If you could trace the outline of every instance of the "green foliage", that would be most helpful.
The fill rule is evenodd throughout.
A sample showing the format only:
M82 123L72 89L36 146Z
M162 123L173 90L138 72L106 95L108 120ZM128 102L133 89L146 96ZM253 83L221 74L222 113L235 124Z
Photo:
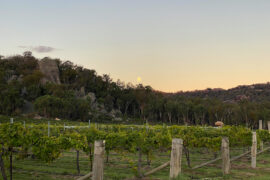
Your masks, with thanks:
M40 82L44 76L39 70L38 64L39 60L32 56L31 52L27 52L22 56L1 57L0 62L0 114L8 115L21 114L24 100L35 102L36 112L46 117L58 117L76 120L88 120L90 112L92 117L96 122L108 121L112 121L113 117L107 113L104 113L104 108L108 113L112 110L117 111L117 116L121 116L125 119L135 119L138 123L142 122L179 124L192 125L213 125L217 121L221 121L228 125L244 125L251 128L257 128L259 119L266 120L270 118L270 107L269 84L259 84L251 86L241 86L229 90L213 89L209 88L203 91L181 92L175 94L158 92L154 90L149 86L126 84L119 80L115 83L108 74L98 75L95 70L87 69L67 61L63 62L58 59L50 59L56 62L59 72L59 77L62 84L54 84L51 82L44 84ZM96 98L95 102L92 102L84 96L90 93L94 93ZM96 106L101 107L97 110Z
M256 131L257 135L257 136L259 139L260 140L264 142L269 142L270 140L270 134L268 130L258 130Z
M35 104L35 109L36 109L38 113L46 117L54 117L67 118L76 119L87 120L88 116L88 112L90 111L90 105L88 101L84 99L77 99L73 97L71 98L61 98L54 96L49 95L45 95L40 97L36 99Z
M32 146L32 150L34 155L38 158L45 161L46 162L50 162L56 159L60 156L62 150L60 138L51 136L53 137L41 136L43 137L39 137L39 138Z
M13 84L5 85L0 85L0 106L0 114L5 114L10 115L14 114L19 113L19 109L22 107L23 103L23 99L20 94L20 85L16 82L11 83Z
M63 102L60 98L48 95L46 95L41 97L40 97L36 99L35 104L35 108L38 112L40 114L46 117L55 117L60 114L59 111L62 111L64 107L64 103Z
M43 75L40 71L36 70L31 74L27 75L23 77L22 83L25 88L26 92L26 94L24 95L26 99L31 101L42 95L42 89L41 84L40 82L43 76Z
M194 126L186 127L176 126L172 126L171 128L172 136L175 137L183 139L184 146L187 147L191 148L196 147L206 147L214 152L219 150L221 146L221 141L222 137L229 137L230 147L243 146L243 147L252 145L251 144L252 137L252 133L251 130L240 126L236 127L237 126L228 126L221 128L214 128L208 127Z
M3 148L7 150L7 149L15 147L21 147L27 144L26 134L27 132L20 123L8 124L10 123L5 123L0 126L0 143L2 147Z
M182 138L185 149L192 148L206 148L212 152L216 152L220 150L222 136L229 137L230 147L246 147L251 145L252 135L252 131L247 128L239 126L226 126L222 128L217 128L201 126L149 126L147 123L145 126L123 125L110 125L86 128L82 128L66 129L64 132L62 127L53 125L49 126L51 134L49 138L47 135L48 126L46 124L40 125L29 125L25 128L19 123L9 124L11 123L2 123L0 126L0 148L4 153L5 156L10 154L14 148L18 151L15 153L23 158L22 154L27 154L27 151L31 149L33 156L46 162L51 162L60 157L62 152L65 150L75 149L77 151L84 151L89 157L92 165L94 145L95 140L105 140L105 147L107 158L109 158L110 151L116 151L122 154L129 153L139 154L147 157L149 163L154 156L154 151L169 151L171 148L171 144L172 138ZM262 141L269 142L270 138L269 132L265 130L257 130L258 142ZM140 175L138 167L134 167L134 173ZM135 162L131 162L131 165L135 166Z
M65 136L69 140L69 147L77 150L81 150L87 148L87 140L86 136L83 135L77 132L74 132L70 133L66 133ZM64 145L67 145L68 143L66 142L65 142L66 144ZM67 149L67 147L64 148Z

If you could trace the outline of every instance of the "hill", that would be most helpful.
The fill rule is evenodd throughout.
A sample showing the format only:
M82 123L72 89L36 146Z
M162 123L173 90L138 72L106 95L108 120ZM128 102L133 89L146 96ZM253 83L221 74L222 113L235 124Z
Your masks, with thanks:
M269 82L264 84L263 83L259 84L247 85L242 85L226 90L219 88L213 88L215 89L208 88L204 90L200 90L183 92L181 91L176 93L176 95L181 96L189 97L210 98L217 98L224 101L237 101L246 99L252 101L257 102L261 102L266 100L269 101L270 99L270 84Z
M114 121L123 123L133 121L157 123L183 124L192 125L197 124L204 125L208 124L212 125L217 121L222 121L226 124L240 124L255 127L259 119L270 120L270 83L245 86L239 86L228 90L218 89L210 89L185 92L179 92L175 94L160 92L151 88L150 86L126 84L119 80L115 82L111 79L109 75L98 75L95 70L86 68L76 65L69 61L64 61L47 57L40 59L33 57L31 52L26 52L22 55L7 57L0 56L0 114L12 116L16 115L37 118L55 118L85 121L91 120L101 122L110 122Z

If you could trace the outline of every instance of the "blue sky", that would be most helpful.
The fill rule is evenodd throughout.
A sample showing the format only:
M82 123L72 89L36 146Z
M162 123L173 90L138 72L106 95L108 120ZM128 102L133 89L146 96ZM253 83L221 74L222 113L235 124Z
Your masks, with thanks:
M47 56L69 60L88 68L94 69L100 74L109 74L115 80L119 79L136 84L138 77L141 77L142 83L147 84L158 90L174 92L180 90L189 90L220 87L227 88L242 84L260 83L269 81L270 53L269 49L270 41L270 1L232 0L188 0L184 1L178 0L135 0L86 1L79 0L75 1L63 0L10 0L6 1L0 0L0 54L5 56L20 54L24 51L30 49L36 57L41 58Z

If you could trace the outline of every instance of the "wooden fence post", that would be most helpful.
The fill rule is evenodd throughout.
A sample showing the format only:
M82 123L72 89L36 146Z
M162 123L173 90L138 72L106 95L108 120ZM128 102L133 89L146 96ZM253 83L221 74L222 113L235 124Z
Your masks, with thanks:
M228 137L223 137L222 140L222 145L221 149L222 153L222 167L223 173L224 175L229 174L230 170L230 160L229 145L229 141Z
M252 132L252 140L251 155L251 166L252 168L256 168L256 161L257 147L257 141L256 132Z
M100 141L95 141L94 146L94 154L93 171L93 175L92 180L103 180L103 176L104 162L105 143L105 141L103 140L98 140Z
M262 124L262 120L259 120L259 128L260 130L263 129Z
M262 130L263 128L263 124L262 120L259 120L259 130ZM260 150L263 150L263 141L260 141Z
M50 137L50 121L48 121L48 137Z
M268 130L270 133L270 121L268 121Z
M172 140L172 148L171 152L170 167L170 178L177 178L178 176L181 172L181 168L182 154L183 144L183 140L181 139L177 139L177 138Z

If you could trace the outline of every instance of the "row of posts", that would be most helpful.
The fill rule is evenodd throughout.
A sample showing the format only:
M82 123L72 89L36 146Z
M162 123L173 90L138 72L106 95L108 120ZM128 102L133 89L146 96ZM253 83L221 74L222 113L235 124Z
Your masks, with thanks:
M103 140L98 140L100 141L95 141L94 146L94 156L93 169L93 173L92 180L103 180L104 163L105 145L105 141ZM181 172L182 151L183 147L183 140L181 139L173 139L172 142L171 158L170 165L170 178L174 178L178 176ZM50 136L50 121L48 121L48 136ZM9 123L13 123L13 118L11 118ZM90 119L89 121L89 129L90 127ZM65 130L65 126L64 124L64 128ZM25 126L25 121L24 124Z
M48 137L50 137L50 121L48 121ZM12 118L10 118L10 124L13 124L14 123L14 119ZM24 129L26 127L26 123L27 122L23 121ZM88 128L90 128L90 119L89 121ZM64 132L66 128L65 122L64 125ZM95 126L97 129L97 125L95 122Z
M174 178L178 177L181 172L182 151L183 149L183 140L181 139L173 139L172 142L171 158L170 163L170 178ZM103 180L104 162L105 145L105 141L101 140L99 141L95 141L94 148L94 154L93 171L92 180Z
M172 140L171 158L170 161L170 178L174 178L178 177L181 172L182 153L183 149L183 140L181 139L176 138ZM99 141L95 141L94 148L94 154L93 173L92 180L103 180L104 162L105 145L105 141L101 140ZM230 170L230 160L229 145L229 141L228 137L223 137L222 140L221 150L222 154L222 166L223 174L229 174ZM251 167L256 169L257 142L256 132L252 132L252 137L251 158ZM48 136L50 136L50 123L48 120ZM259 120L259 129L262 129L262 120ZM268 121L268 129L270 133L270 121ZM11 118L9 123L13 123L13 118ZM90 127L90 119L89 121L89 129ZM260 145L263 146L263 143ZM25 126L25 121L24 124Z
M259 120L259 129L262 130L263 128L263 121L261 120ZM270 121L267 121L267 123L269 134L270 132ZM263 141L261 141L260 144L260 149L263 150Z
M183 140L181 139L177 139L177 138L172 140L172 145L170 163L170 173L169 175L171 179L176 178L180 175L181 171L182 156L183 146ZM94 159L93 170L93 175L92 180L103 180L103 172L105 145L105 141L95 141ZM230 158L229 141L228 137L223 137L222 140L221 148L222 162L222 170L224 175L229 174L230 172L231 165L230 164ZM256 133L257 132L253 132L252 135L251 159L251 167L256 169L257 142Z
M259 120L259 129L262 130L263 128L263 120ZM269 131L270 133L270 121L267 121L268 132Z
M259 129L262 130L263 128L263 121L261 120L259 120ZM50 131L49 133L50 129L50 121L48 121L48 136L50 136ZM270 131L270 121L267 122L268 128L269 133ZM13 118L10 118L10 123L13 124L14 120ZM89 119L88 126L89 129L91 124L90 120ZM146 127L148 130L149 128L148 123L147 122ZM66 126L64 122L64 131L66 128ZM24 127L26 127L26 124L24 120ZM95 122L95 126L97 129L97 125ZM133 127L132 128L133 130Z
M176 178L180 175L181 171L182 158L183 144L183 140L181 139L177 139L177 138L172 140L171 158L170 161L170 173L169 175L171 179ZM103 180L104 162L105 142L106 141L95 141L94 154L93 173L92 180ZM229 144L229 140L227 137L223 137L225 138L222 138L222 144L221 148L222 152L222 166L223 172L224 174L228 174L230 170L230 163ZM254 157L252 155L252 163L254 163L254 158L255 158L255 168L256 166L256 153ZM255 132L255 136L256 138L256 134Z
M48 138L50 135L50 121L48 121ZM89 129L91 127L91 123L89 119L88 126ZM64 122L64 131L65 131L67 126L66 125ZM98 127L96 122L95 125L96 129ZM25 123L25 122L24 121L24 123ZM24 126L25 128L25 125Z

